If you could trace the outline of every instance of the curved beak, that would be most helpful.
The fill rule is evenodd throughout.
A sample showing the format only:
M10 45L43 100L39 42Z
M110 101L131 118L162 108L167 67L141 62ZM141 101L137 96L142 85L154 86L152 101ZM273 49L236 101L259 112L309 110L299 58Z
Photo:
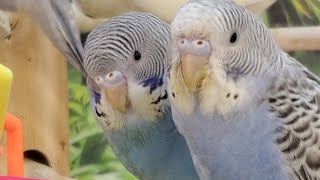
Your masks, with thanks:
M101 90L101 91L105 96L113 108L122 113L126 112L129 106L128 96L128 91L127 82L125 78L120 71L114 71L101 78L100 76L96 77L96 81Z
M117 109L119 112L124 113L126 112L128 106L127 99L127 83L125 82L122 83L114 87L105 87L103 90L104 94L105 92L106 97L113 108Z
M204 39L188 38L179 38L177 42L178 51L179 51L181 59L181 65L182 75L184 79L186 85L192 93L193 92L194 92L201 87L203 79L205 78L206 74L206 66L209 62L209 58L212 50L211 45L209 41Z
M204 79L205 75L205 66L209 61L208 57L206 56L200 56L191 54L187 54L181 57L182 74L185 82L190 91L194 92L195 91L200 88L202 84L202 80Z

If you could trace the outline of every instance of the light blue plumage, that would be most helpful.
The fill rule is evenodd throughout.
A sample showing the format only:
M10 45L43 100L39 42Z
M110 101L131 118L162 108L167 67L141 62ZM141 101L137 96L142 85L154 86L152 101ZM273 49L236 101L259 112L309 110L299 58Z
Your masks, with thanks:
M303 180L320 179L320 143L319 139L320 131L320 80L297 61L281 50L274 41L267 27L256 17L248 11L231 0L192 0L179 10L171 25L172 50L173 62L169 72L169 91L174 121L178 130L186 139L196 169L201 179L246 180L279 180L298 179Z
M199 179L195 171L188 148L184 139L176 129L172 120L171 110L169 104L166 85L165 70L169 63L168 55L169 39L169 26L153 15L145 13L129 13L122 16L115 17L104 23L92 31L88 36L84 50L84 66L90 77L96 77L95 82L88 78L88 83L92 96L91 104L98 120L103 128L109 143L117 156L120 160L133 174L142 179L166 179L170 180L179 179ZM112 97L116 94L121 97ZM126 98L120 100L122 96Z
M166 69L169 63L168 53L169 41L169 25L158 18L148 13L129 13L110 19L95 29L89 34L84 49L81 44L78 30L75 25L69 1L65 0L28 0L0 1L0 9L13 10L21 10L31 15L40 25L53 43L84 76L87 80L88 89L91 95L91 103L92 109L105 134L108 141L118 158L128 170L140 179L155 180L199 180L194 168L189 150L184 139L175 128L172 118L167 92ZM37 3L37 8L32 7Z

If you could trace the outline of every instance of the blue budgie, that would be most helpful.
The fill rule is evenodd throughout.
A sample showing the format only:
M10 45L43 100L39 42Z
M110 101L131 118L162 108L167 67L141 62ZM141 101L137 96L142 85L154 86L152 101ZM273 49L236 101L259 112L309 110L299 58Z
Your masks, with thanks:
M168 52L169 44L169 26L158 18L150 14L144 13L128 13L121 16L112 18L93 30L88 36L84 49L84 67L89 76L95 78L87 78L87 83L91 93L92 97L91 101L92 107L100 124L103 128L109 143L120 161L134 174L141 179L160 180L166 179L170 180L181 179L198 179L197 175L192 162L189 150L184 139L176 129L173 122L167 93L165 71L169 64Z
M174 122L179 132L185 137L190 150L195 167L201 179L248 180L277 180L296 179L303 180L320 179L320 143L319 139L320 129L320 79L296 60L281 50L274 41L268 29L259 19L244 8L231 0L191 0L179 9L171 25L172 51L172 63L169 73L168 91L171 104Z
M115 17L105 22L90 32L83 49L80 41L79 32L75 25L69 2L62 0L41 1L38 5L42 7L33 10L29 6L39 1L35 0L22 1L16 0L17 7L32 15L34 19L38 22L59 50L65 54L70 62L81 71L86 78L91 97L92 110L103 129L109 143L118 158L130 172L131 171L137 178L153 180L199 180L198 176L193 165L190 153L185 140L176 129L172 119L170 105L167 92L166 69L169 64L168 50L169 46L169 25L151 14L134 12ZM10 10L18 9L10 3L0 2L0 6Z

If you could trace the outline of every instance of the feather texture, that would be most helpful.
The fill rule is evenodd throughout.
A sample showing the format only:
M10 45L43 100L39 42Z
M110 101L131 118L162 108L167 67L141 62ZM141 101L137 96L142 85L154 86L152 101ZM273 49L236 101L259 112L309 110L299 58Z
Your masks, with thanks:
M290 168L291 176L297 179L320 179L320 174L318 170L320 161L320 144L319 140L320 130L320 98L320 79L287 54L283 60L284 66L283 73L276 79L270 89L268 101L270 105L270 111L277 116L277 120L282 123L282 127L276 131L276 143L281 151Z
M103 23L89 34L85 46L84 53L85 60L84 62L86 70L91 77L102 76L114 71L121 71L126 78L128 92L127 97L129 104L128 110L124 113L117 111L111 104L100 88L96 86L94 81L88 77L88 84L92 94L92 98L91 103L97 119L102 127L110 145L119 159L125 166L129 170L139 178L144 179L162 180L181 179L186 179L195 180L199 179L192 162L190 153L185 140L176 129L172 119L171 111L168 99L167 84L165 70L168 66L169 62L168 52L169 44L169 25L158 18L148 13L139 13L131 12L111 19ZM136 58L136 53L141 54Z
M108 141L118 158L128 170L141 179L164 180L178 179L195 180L199 179L192 162L190 153L185 140L176 129L173 122L167 92L167 84L164 72L169 63L168 51L169 43L169 25L158 18L148 13L128 13L105 22L89 33L83 50L79 36L79 30L76 28L69 0L14 0L14 1L0 1L0 9L23 12L28 14L37 22L57 48L66 56L71 64L80 70L87 79L88 88L91 94L91 106L97 120L103 129ZM110 98L105 94L106 88L100 86L96 83L97 77L111 77L114 70L122 75L125 82L125 93L113 98L122 98L127 100L128 104L122 113L110 103ZM32 7L37 4L37 8Z
M256 17L244 8L232 1L218 0L214 1L206 0L192 0L179 10L171 26L173 61L170 71L169 86L170 97L174 121L180 133L185 137L191 152L194 164L201 179L297 179L301 180L320 179L319 166L320 162L319 137L320 133L319 110L320 106L319 102L320 80L299 62L282 51L274 41L267 27ZM203 71L205 75L196 91L191 91L186 84L181 65L186 54L192 54L193 51L181 52L180 44L181 38L189 40L199 40L209 42L211 49L210 56L204 66L199 68L198 71Z

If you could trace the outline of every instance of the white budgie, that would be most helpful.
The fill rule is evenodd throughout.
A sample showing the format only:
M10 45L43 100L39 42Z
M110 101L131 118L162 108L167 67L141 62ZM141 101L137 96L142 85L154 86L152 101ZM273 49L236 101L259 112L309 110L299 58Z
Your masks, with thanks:
M319 107L320 99L320 79L293 58L281 50L274 41L268 29L259 19L244 8L231 0L192 0L179 10L171 25L172 49L173 62L169 72L169 82L170 96L174 121L181 134L185 137L191 152L194 164L201 179L223 179L227 180L288 179L320 179L320 143L319 139L320 131L320 111Z

